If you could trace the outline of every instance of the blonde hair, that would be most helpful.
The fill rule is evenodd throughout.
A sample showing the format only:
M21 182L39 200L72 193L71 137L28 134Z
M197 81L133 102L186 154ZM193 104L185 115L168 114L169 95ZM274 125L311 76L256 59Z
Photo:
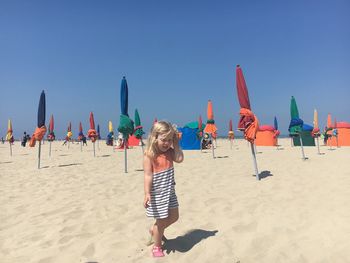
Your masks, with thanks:
M179 143L177 130L176 129L171 123L164 121L159 121L154 123L151 129L149 136L148 136L145 154L152 159L156 157L161 153L158 148L156 143L159 136L164 136L167 138L172 138L175 152L179 149L178 144Z

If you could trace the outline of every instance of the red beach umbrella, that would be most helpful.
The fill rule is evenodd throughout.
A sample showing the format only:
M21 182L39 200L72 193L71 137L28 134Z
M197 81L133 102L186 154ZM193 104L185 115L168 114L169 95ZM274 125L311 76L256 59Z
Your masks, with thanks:
M251 110L248 92L247 86L244 78L242 70L239 65L237 65L236 72L236 85L239 103L241 108L240 111L240 120L238 125L238 129L244 131L244 135L245 139L249 141L251 145L251 150L253 158L255 173L257 180L260 180L259 176L256 159L254 146L254 142L259 125L258 119Z

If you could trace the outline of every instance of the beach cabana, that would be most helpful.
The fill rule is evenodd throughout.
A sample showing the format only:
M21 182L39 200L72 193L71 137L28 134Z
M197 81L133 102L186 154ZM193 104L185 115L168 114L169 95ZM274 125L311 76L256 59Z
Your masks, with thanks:
M256 136L255 142L256 146L277 146L278 143L277 140L276 132L274 127L270 125L262 125L260 126L259 127Z
M201 140L198 121L197 123L196 121L187 124L183 127L178 129L181 133L180 145L182 150L200 150L201 146ZM205 125L202 124L202 130L204 129Z
M312 135L313 127L310 125L304 123L302 126L302 129L299 134L301 137L302 142L303 146L315 146L315 141L313 136ZM293 137L293 145L296 146L301 146L300 140L301 139L297 137Z
M338 146L350 146L350 123L348 122L337 122L336 129L337 127L338 135ZM328 139L327 144L327 145L332 146L337 146L337 141L335 135Z

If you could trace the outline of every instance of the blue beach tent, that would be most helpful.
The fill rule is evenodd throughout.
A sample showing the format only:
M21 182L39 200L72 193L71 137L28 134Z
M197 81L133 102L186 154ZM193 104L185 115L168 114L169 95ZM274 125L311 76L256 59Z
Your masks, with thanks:
M198 122L192 122L187 124L182 128L178 128L178 129L182 134L181 140L180 141L180 145L183 150L200 150L200 145L201 141L199 135ZM206 125L203 125L203 130L205 126Z

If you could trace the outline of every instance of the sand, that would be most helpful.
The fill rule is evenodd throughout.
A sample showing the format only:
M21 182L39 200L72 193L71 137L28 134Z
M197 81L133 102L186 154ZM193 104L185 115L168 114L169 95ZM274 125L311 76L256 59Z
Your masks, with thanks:
M180 205L180 220L166 230L166 236L169 240L165 245L166 256L160 262L320 262L350 262L350 163L350 147L343 147L332 150L324 146L320 147L323 155L317 155L317 147L305 147L306 161L302 161L300 147L290 147L290 139L280 139L281 150L271 147L258 147L257 162L262 179L258 182L253 174L253 164L250 149L245 140L235 140L233 150L228 141L221 139L215 152L217 158L213 159L211 151L185 151L185 162L175 165L176 189ZM23 148L17 141L13 147L13 156L9 157L9 144L0 144L0 262L5 263L55 263L96 262L100 263L129 262L154 262L149 249L145 244L148 239L148 229L153 221L147 218L143 206L143 186L142 153L139 147L128 150L128 173L124 174L124 152L114 150L100 141L94 158L91 143L80 152L80 145L61 146L61 142L53 142L52 147L52 157L48 156L48 141L42 147L42 169L37 170L37 158L38 148Z

